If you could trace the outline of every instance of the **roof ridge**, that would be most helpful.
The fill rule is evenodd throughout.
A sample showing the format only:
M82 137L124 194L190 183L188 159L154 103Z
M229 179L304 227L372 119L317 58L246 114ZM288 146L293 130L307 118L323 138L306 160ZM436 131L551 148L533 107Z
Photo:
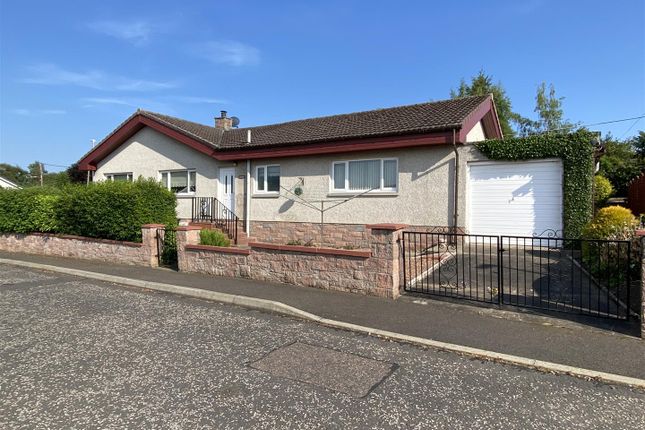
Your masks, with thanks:
M314 120L337 118L339 117L369 113L375 113L379 112L410 108L420 106L425 106L435 104L448 103L457 100L473 99L480 98L484 100L491 95L483 95L478 96L465 96L439 100L434 101L424 102L381 108L359 111L337 114L312 117L299 119L277 123L267 124L249 127L236 128L240 130L254 129L264 127L280 126L282 125Z

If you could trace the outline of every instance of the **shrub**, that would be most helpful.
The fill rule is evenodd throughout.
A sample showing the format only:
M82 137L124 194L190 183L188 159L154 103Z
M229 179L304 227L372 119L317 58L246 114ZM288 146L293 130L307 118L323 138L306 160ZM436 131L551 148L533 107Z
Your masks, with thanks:
M4 190L0 192L0 232L30 233L35 232L51 232L125 241L141 241L141 225L151 223L162 223L171 227L176 225L176 200L175 195L152 180L141 180L133 183L123 182L104 182L88 185L70 185L60 189L36 187L18 190Z
M638 224L637 220L632 214L630 210L620 206L610 206L598 210L592 221L587 224L583 230L583 237L590 239L624 240L631 239Z
M56 215L56 207L60 194L58 190L46 187L42 188L36 188L18 189L4 190L0 191L0 232L30 233L33 232L56 232L59 228L58 221Z
M160 223L170 226L176 225L176 200L175 195L154 181L141 179L134 182L99 182L88 186L76 185L65 187L62 191L57 207L57 215L62 233L125 241L141 242L141 225L151 223Z
M204 245L215 246L226 247L230 246L230 239L223 233L217 230L204 229L200 231L200 244Z
M597 206L604 204L611 195L615 192L611 183L608 179L601 175L596 175L594 178L594 202Z

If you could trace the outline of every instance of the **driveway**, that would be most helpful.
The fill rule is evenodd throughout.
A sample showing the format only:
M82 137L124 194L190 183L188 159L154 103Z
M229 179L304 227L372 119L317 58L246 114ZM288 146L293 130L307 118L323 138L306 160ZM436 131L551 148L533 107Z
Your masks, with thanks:
M425 264L429 269L412 286L413 291L493 303L498 303L498 292L502 289L502 303L508 305L624 319L628 309L612 293L618 290L620 298L625 304L627 289L626 285L613 283L611 290L604 288L604 279L594 280L582 266L580 252L565 249L531 246L530 241L524 247L504 243L501 277L499 271L499 259L496 243L469 243L463 240L455 244L446 244L427 257L420 257L428 260L432 257L437 261L433 264Z
M507 429L588 428L619 429L645 427L645 393L568 377L536 372L334 330L306 322L208 302L134 289L0 264L0 428L267 428L303 429L314 428L491 428Z

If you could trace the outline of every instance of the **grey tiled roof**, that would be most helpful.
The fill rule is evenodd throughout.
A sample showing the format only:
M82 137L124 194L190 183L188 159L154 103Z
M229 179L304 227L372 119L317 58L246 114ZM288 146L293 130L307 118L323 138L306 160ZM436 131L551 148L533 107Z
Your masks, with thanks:
M481 104L488 96L475 96L382 109L307 119L269 125L245 128L236 128L225 131L209 126L149 111L140 111L141 114L158 120L175 129L183 132L219 149L231 149L298 144L393 135L421 133L445 129L459 128L467 116ZM246 143L247 130L251 130L251 144Z

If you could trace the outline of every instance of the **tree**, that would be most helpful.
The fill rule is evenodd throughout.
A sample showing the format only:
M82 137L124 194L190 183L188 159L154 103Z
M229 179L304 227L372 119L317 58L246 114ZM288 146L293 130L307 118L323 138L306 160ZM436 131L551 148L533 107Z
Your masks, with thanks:
M537 119L533 120L528 118L524 118L518 115L514 120L516 124L519 135L524 136L551 131L555 131L570 132L577 126L565 119L562 104L564 97L560 97L556 96L554 85L550 84L547 93L547 85L543 81L537 88L535 100L536 104L534 110L537 115Z
M608 179L616 191L616 195L621 196L627 196L627 183L640 174L645 167L645 159L639 156L634 146L634 139L640 139L640 134L637 138L621 141L613 138L612 134L609 134L600 141L605 150L605 154L600 160L600 173Z
M86 183L87 179L87 172L79 170L78 163L74 163L65 171L71 183Z
M630 144L634 149L636 153L640 158L645 159L645 131L639 131L639 134L630 139Z
M451 89L450 94L451 98L470 96L478 96L492 94L501 127L504 137L512 137L516 134L510 123L517 118L522 118L512 111L512 106L511 101L501 83L493 83L493 79L481 69L478 74L471 78L470 85L462 78L459 86L457 90Z
M18 166L5 163L0 163L0 176L1 176L15 183L20 186L25 186L32 182L28 171L25 170Z

